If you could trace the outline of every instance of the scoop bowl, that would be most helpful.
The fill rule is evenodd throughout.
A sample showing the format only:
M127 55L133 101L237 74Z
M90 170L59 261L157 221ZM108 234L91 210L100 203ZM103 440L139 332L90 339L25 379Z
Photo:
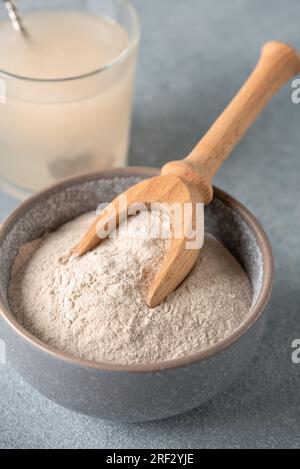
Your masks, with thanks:
M90 362L61 352L39 341L19 324L9 306L7 292L12 264L21 245L40 236L46 231L53 230L62 224L81 214L95 209L99 203L109 202L120 193L143 179L156 176L158 171L147 168L127 168L86 174L65 180L35 195L20 205L5 222L0 230L0 338L5 341L8 360L32 386L49 399L74 411L95 417L123 421L142 421L166 418L187 411L204 403L229 385L244 368L257 350L262 336L266 317L265 310L271 293L273 274L273 259L270 245L264 230L252 214L239 202L216 187L213 202L205 208L206 229L220 240L241 264L250 279L253 291L252 307L247 318L236 331L214 346L190 356L161 363L124 365Z

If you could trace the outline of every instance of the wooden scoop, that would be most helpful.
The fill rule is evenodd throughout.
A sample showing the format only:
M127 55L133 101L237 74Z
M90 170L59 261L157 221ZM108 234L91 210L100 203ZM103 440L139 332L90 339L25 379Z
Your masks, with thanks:
M169 162L161 169L161 175L141 182L124 192L127 199L127 206L120 208L120 196L107 206L105 210L97 217L83 238L73 250L74 254L80 256L95 247L106 235L99 237L99 227L109 226L109 222L116 214L118 225L124 215L129 216L129 206L137 203L148 204L154 203L167 204L178 203L182 205L186 203L192 204L193 210L188 225L191 229L196 229L196 207L198 203L209 203L213 197L212 178L244 134L273 96L284 83L300 72L300 57L294 49L280 42L268 42L262 49L260 60L252 73L235 97L205 135L200 142L184 160ZM187 249L187 233L184 229L181 237L171 237L168 251L150 287L147 298L148 307L154 307L161 303L182 281L191 270L200 252L200 247L193 249Z

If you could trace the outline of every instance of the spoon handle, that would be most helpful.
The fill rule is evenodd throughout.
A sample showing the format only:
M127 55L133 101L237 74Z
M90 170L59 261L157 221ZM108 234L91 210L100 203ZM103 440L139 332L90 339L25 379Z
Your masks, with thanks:
M251 125L283 84L300 72L300 56L296 50L285 44L273 41L265 44L262 49L259 61L252 73L237 94L201 140L185 160L166 164L162 171L164 173L172 173L185 172L186 162L190 168L200 176L200 183L205 186L205 199L211 199L212 195L211 182L214 175Z
M7 12L12 23L12 25L15 30L15 31L19 31L26 35L26 31L23 25L21 17L15 4L13 0L4 0L4 3L7 10Z

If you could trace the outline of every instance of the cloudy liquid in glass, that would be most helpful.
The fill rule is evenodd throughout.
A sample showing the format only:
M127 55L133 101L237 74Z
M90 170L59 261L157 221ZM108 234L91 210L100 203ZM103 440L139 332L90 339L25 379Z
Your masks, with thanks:
M29 192L40 188L63 177L83 171L123 165L126 160L130 122L135 53L125 60L120 60L120 55L129 47L129 37L124 28L115 21L83 11L48 10L24 14L24 24L29 33L28 39L14 31L9 20L0 21L0 69L11 74L29 78L25 80L11 77L0 74L0 79L4 80L6 91L5 103L0 104L0 168L2 183Z

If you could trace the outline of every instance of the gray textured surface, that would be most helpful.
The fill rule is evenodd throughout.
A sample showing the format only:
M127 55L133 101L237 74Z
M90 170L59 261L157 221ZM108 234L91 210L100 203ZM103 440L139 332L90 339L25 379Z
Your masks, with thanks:
M291 104L291 89L287 86L275 99L222 169L215 182L238 198L255 213L265 227L273 245L277 266L277 272L269 322L260 352L244 374L226 391L200 409L170 420L145 424L115 424L96 420L71 413L41 397L19 378L11 368L0 364L0 447L96 447L100 448L141 447L191 448L200 447L300 447L300 366L291 363L291 340L300 337L300 276L299 272L300 258L299 242L300 220L300 142L299 121L300 105ZM181 158L205 131L237 89L255 62L261 43L271 38L288 41L300 49L299 23L300 5L298 0L200 0L135 0L141 15L143 34L137 81L131 155L131 164L158 165L170 158ZM0 218L4 218L15 205L13 200L1 194L0 201Z

